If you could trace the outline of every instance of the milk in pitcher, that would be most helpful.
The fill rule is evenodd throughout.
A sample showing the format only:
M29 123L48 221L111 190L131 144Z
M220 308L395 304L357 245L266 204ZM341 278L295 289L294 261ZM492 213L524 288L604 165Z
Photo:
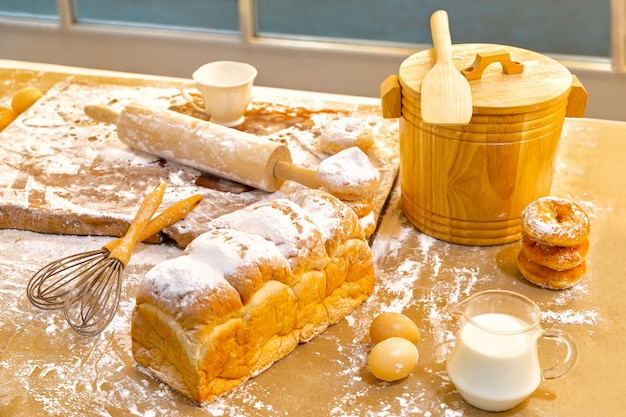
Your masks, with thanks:
M503 411L514 407L520 403L538 387L541 379L536 346L537 332L525 332L529 326L519 319L508 314L496 313L484 313L474 317L462 326L455 348L447 362L447 371L460 394L471 404L481 409L489 411Z

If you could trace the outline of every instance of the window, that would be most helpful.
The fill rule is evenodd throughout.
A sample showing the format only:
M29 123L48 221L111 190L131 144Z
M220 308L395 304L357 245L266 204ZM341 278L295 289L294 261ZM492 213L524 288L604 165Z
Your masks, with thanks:
M32 0L28 1L18 0L0 0L0 15L25 18L38 19L44 19L57 20L58 16L57 5L56 1L44 0Z
M577 75L589 93L587 116L626 120L626 110L617 105L626 94L626 0L471 0L182 0L0 0L0 59L11 59L188 78L195 68L206 62L224 59L247 61L259 69L258 85L377 97L380 84L388 75L395 74L403 60L417 51L431 46L429 16L436 9L448 10L453 43L494 43L517 46L553 56Z
M260 36L289 38L294 36L319 37L329 40L336 39L353 39L427 45L432 43L428 17L437 9L448 10L453 43L493 43L515 46L544 53L570 55L610 57L610 25L611 17L609 1L590 2L586 0L480 0L465 1L451 0L387 0L383 1L345 0L258 0L258 32Z
M457 0L256 0L250 19L254 24L254 34L259 38L304 39L342 43L372 43L382 45L422 46L432 44L428 18L435 9L448 10L452 35L454 43L477 43L486 42L517 46L543 53L608 58L611 54L611 4L609 0L594 2L586 0L477 0L461 2ZM237 0L107 0L63 0L69 7L73 15L69 20L78 24L100 24L157 27L176 30L219 32L236 35L240 31ZM0 0L0 13L11 16L51 19L57 16L56 2L49 0Z
M238 12L236 0L186 0L182 1L164 0L135 0L131 1L121 0L74 0L75 10L75 18L78 23L98 23L140 25L157 27L182 28L186 30L200 30L223 31L234 33L238 32Z

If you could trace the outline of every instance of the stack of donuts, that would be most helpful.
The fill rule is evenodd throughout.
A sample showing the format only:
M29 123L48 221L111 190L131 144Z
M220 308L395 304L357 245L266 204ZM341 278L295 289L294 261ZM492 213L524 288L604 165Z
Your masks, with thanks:
M528 205L522 213L521 218L522 233L521 244L521 250L517 259L519 269L523 277L538 286L551 289L563 289L571 287L578 283L586 272L586 258L589 248L589 242L590 224L588 216L582 208L573 202L558 197L542 197Z

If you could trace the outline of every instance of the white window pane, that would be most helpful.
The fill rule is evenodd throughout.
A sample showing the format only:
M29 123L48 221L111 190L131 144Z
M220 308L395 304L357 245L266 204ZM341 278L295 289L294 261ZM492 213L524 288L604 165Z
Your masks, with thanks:
M232 32L238 31L238 21L237 2L232 0L107 0L74 0L77 22L115 22L119 23L182 28L223 31Z
M21 0L0 0L0 15L16 16L30 18L58 19L57 12L57 4L55 0L31 0L27 1Z
M448 11L453 43L493 43L516 46L544 53L608 57L610 53L610 1L566 0L473 0L469 1L449 0L257 0L257 31L259 36L298 37L296 36L370 40L416 44L432 44L428 19L434 10L443 9Z

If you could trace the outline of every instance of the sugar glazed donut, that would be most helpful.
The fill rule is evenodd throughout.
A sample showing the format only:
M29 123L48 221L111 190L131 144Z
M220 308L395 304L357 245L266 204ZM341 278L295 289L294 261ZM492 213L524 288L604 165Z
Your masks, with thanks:
M579 282L586 272L586 263L585 261L573 268L561 271L556 270L537 264L529 260L523 252L520 252L517 259L519 270L526 280L540 287L556 290L570 288Z
M522 234L521 241L521 249L517 259L518 268L523 277L530 282L543 288L556 289L563 289L571 287L578 283L586 272L586 258L589 248L590 221L584 210L574 203L567 200L555 197L543 197L533 202L523 210L521 217Z
M536 242L532 241L528 235L523 235L521 242L522 251L531 262L550 268L554 270L561 271L573 268L580 264L584 261L589 249L589 238L586 239L579 245L569 247L555 246L545 246Z
M588 217L584 210L574 203L565 199L554 197L543 197L529 204L521 213L521 223L523 232L529 236L532 240L545 246L562 246L569 247L579 245L589 236L590 226Z

